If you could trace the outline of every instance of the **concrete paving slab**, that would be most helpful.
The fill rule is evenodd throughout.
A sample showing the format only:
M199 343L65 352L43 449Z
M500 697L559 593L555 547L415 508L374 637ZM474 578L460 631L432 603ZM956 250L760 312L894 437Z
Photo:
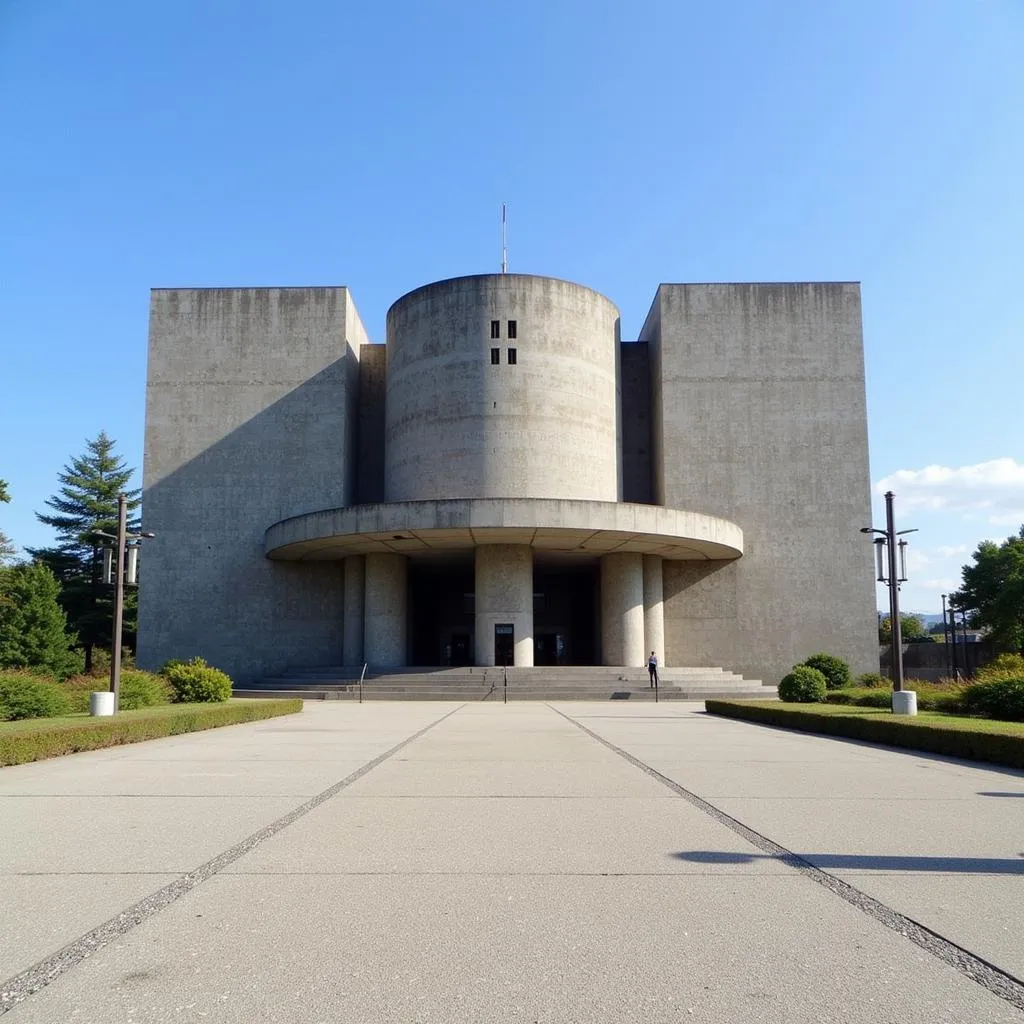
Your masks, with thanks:
M835 799L828 795L817 799L718 799L715 806L798 853L819 853L851 858L852 862L837 865L848 869L859 866L870 871L873 858L924 858L966 859L972 871L984 870L985 862L992 861L993 870L1024 875L1024 806L1009 814L1004 806L977 800L945 800L939 797L924 801L891 800L881 795L873 799L864 797Z
M119 762L96 763L88 772L79 771L59 776L25 776L16 786L0 773L0 802L4 796L80 796L84 797L149 796L233 796L262 799L267 796L287 796L299 798L313 795L362 766L369 758L356 760L294 762L287 759L251 761L230 759L175 762L175 770L169 772L165 763L148 760L134 761L129 774Z
M185 873L295 807L295 798L276 797L242 801L235 797L198 798L160 797L44 797L20 798L9 796L0 798L0 874L31 872L72 872L102 870L117 872L146 871Z
M928 765L900 763L896 768L888 763L861 762L844 783L840 794L833 789L827 794L823 793L823 779L816 767L823 762L803 760L771 761L737 757L726 762L721 758L700 760L682 753L662 754L645 744L643 761L708 799L715 797L738 797L764 799L818 799L826 795L833 799L873 799L883 794L888 800L973 800L978 794L978 780L951 776L937 789L935 772Z
M613 791L617 798L634 797L663 798L672 796L654 781L620 759L603 765L600 771L567 771L565 761L455 760L450 763L437 759L399 758L395 757L361 779L346 792L346 798L384 796L501 796L570 797L606 796Z
M832 872L895 909L943 935L956 937L956 941L983 958L1024 979L1024 919L1020 907L1024 879L1018 877L1012 881L1012 891L1008 890L1007 879L995 876L965 874L961 872L945 874L917 874L903 871L890 873L874 872L866 879L862 873L837 869Z
M29 875L0 875L0 906L4 923L0 930L0 980L10 977L27 968L172 880L176 875L155 873L113 874L90 873L70 875L47 874Z
M741 839L680 800L624 798L402 798L376 797L373 801L339 795L225 870L232 872L412 872L435 873L676 873L736 870L730 865L695 864L672 855L681 848L704 848L707 843L742 854L749 848ZM781 867L770 861L750 861L742 865L742 872L777 872Z
M556 878L291 877L262 879L219 876L11 1012L11 1024L153 1024L186 1019L248 1024L255 1021L333 1024L338 1021L493 1022L555 1021L676 1023L689 1020L770 1024L896 1024L1019 1024L1021 1015L995 996L794 873L786 877Z
M0 772L0 853L9 853L6 871L54 869L52 890L9 874L12 896L2 904L7 945L34 950L103 916L107 908L76 889L76 870L94 871L111 849L132 867L153 863L152 893L169 878L161 865L188 871L212 856L224 871L173 880L168 899L149 900L141 925L112 924L98 953L88 936L47 960L60 976L11 1012L12 1021L322 1020L653 1021L689 1019L732 1021L1024 1021L1024 988L928 944L916 945L903 935L891 906L1009 970L1020 969L1017 855L1024 775L716 719L686 706L563 705L592 736L546 705L363 705L327 701L294 718L121 748L116 757L72 758ZM823 869L883 901L873 909L814 880L600 742L601 736L790 849L819 858ZM293 821L305 798L284 787L287 781L331 785L409 739L387 759ZM92 785L166 788L167 796L84 797ZM246 837L272 821L275 833L252 849Z

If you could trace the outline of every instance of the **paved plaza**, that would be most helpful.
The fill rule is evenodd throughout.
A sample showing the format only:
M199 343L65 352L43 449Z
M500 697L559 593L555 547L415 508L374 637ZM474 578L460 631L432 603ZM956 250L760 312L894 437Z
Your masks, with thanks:
M1024 1022L1024 773L713 718L697 704L564 703L472 704L308 702L300 715L0 770L0 1013L14 1024L149 1024L153 1022L680 1022Z

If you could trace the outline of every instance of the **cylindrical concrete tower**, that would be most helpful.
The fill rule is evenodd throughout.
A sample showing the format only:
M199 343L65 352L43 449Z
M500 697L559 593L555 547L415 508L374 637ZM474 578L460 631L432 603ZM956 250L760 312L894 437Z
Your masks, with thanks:
M386 486L387 501L453 498L550 498L619 501L621 488L618 449L618 310L607 298L583 286L547 277L501 274L458 278L424 286L400 298L387 313Z

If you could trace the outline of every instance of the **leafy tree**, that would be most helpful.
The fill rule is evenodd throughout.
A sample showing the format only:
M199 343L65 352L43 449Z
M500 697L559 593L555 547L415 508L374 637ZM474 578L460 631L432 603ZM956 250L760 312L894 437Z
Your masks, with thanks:
M11 561L16 553L16 549L13 543L7 535L0 529L0 567ZM11 499L9 494L7 481L0 479L0 503L9 503Z
M1011 536L1001 544L990 541L982 541L973 555L974 564L962 567L962 588L951 598L956 607L968 612L972 625L988 629L990 637L997 645L1010 650L1024 650L1024 524L1018 534Z
M128 531L138 530L138 520L131 515L141 506L140 490L128 487L134 470L125 466L121 457L115 453L115 442L102 431L97 438L86 442L86 452L71 461L58 476L59 492L45 502L53 513L36 513L38 520L56 530L58 542L55 547L29 550L30 555L48 565L61 585L61 603L85 653L85 670L91 671L93 647L109 645L111 639L113 603L111 589L100 582L102 547L109 542L96 536L96 530L114 534L117 530L117 497L123 491L128 497ZM134 651L136 598L134 591L126 591L124 617L125 645Z
M900 623L901 637L903 641L907 641L923 637L928 635L921 617L917 615L900 613ZM885 616L879 623L879 644L892 644L892 634L890 616Z
M65 614L58 603L59 585L50 568L36 561L0 569L0 668L41 668L61 678L73 671L77 661L69 649L75 639L67 633Z

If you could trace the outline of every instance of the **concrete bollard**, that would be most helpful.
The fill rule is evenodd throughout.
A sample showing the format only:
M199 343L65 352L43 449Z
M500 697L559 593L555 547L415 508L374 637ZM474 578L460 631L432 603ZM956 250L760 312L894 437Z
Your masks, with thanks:
M111 716L115 714L114 692L109 691L90 692L89 713L93 716Z
M915 691L905 690L901 691L894 691L892 695L892 706L893 714L898 715L917 715L917 696Z

